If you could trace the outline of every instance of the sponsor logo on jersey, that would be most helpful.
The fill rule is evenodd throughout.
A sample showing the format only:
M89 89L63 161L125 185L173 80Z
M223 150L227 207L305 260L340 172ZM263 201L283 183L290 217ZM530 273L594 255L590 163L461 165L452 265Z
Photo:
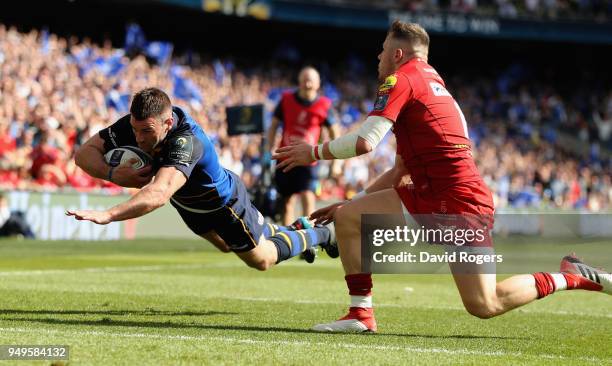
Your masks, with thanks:
M191 161L193 150L193 142L191 136L180 136L173 141L169 153L169 158L172 162L176 164L188 166Z
M446 96L450 97L451 96L444 86L439 83L435 82L430 82L429 84L435 96Z
M389 98L389 94L381 94L383 95L378 95L374 105L374 110L376 111L380 111L384 110L387 104Z
M176 146L180 148L183 148L187 142L187 139L183 137L179 137L175 142Z
M393 74L393 75L388 76L383 83L379 88L379 93L382 93L387 92L393 88L396 85L397 81L397 76Z

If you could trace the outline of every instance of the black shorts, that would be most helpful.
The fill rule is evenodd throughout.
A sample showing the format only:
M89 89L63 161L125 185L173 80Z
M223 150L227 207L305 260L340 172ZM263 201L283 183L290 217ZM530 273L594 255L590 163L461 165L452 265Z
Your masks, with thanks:
M181 207L175 202L171 200L172 205L176 208L183 220L192 231L197 235L201 235L214 230L234 252L246 252L256 247L264 229L264 219L262 215L251 202L248 194L244 185L238 176L233 175L234 185L234 191L231 198L228 203L220 208L210 212L195 212L192 210Z
M275 170L275 181L277 190L282 196L287 197L297 193L310 190L314 192L317 186L318 176L317 178L318 167L316 166L302 166L296 167L286 173L279 169Z

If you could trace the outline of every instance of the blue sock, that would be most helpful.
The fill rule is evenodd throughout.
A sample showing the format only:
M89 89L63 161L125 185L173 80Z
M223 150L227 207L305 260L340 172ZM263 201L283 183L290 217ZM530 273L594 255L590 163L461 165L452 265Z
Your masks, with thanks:
M271 241L272 241L277 248L278 254L278 258L277 263L298 255L310 247L315 247L327 243L330 239L330 230L326 227L316 227L308 229L298 230L281 231L266 238Z
M280 232L295 231L290 226L286 226L278 225L270 223L266 223L264 226L263 234L265 238L268 238Z

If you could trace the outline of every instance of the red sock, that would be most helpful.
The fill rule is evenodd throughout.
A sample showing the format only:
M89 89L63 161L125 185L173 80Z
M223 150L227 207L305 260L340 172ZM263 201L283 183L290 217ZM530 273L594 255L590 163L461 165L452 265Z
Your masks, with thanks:
M538 294L538 299L542 298L554 292L555 290L555 286L554 281L550 273L544 272L533 273L535 279L535 283Z
M359 274L346 275L345 278L349 290L349 294L351 298L351 303L349 313L349 315L353 314L362 316L364 315L363 310L373 315L372 304L372 287L373 287L371 275L370 273L357 273Z
M349 291L349 295L362 296L371 296L371 290L373 286L372 282L371 273L357 273L359 274L346 275L345 278Z

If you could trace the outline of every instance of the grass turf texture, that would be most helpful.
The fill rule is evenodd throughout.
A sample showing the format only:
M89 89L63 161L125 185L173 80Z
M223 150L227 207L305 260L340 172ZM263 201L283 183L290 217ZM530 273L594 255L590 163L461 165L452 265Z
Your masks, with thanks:
M488 364L546 364L555 365L612 364L612 298L602 294L579 291L559 293L497 318L484 321L470 316L464 311L452 279L447 275L375 275L374 297L380 333L367 335L319 334L308 330L314 323L331 321L346 311L347 293L339 261L320 256L312 266L294 259L266 272L259 272L248 268L233 255L217 252L202 241L173 241L149 240L122 242L39 242L2 240L0 244L0 344L63 344L71 346L69 365L106 364L118 365L223 364ZM53 361L0 361L0 364L51 365Z

